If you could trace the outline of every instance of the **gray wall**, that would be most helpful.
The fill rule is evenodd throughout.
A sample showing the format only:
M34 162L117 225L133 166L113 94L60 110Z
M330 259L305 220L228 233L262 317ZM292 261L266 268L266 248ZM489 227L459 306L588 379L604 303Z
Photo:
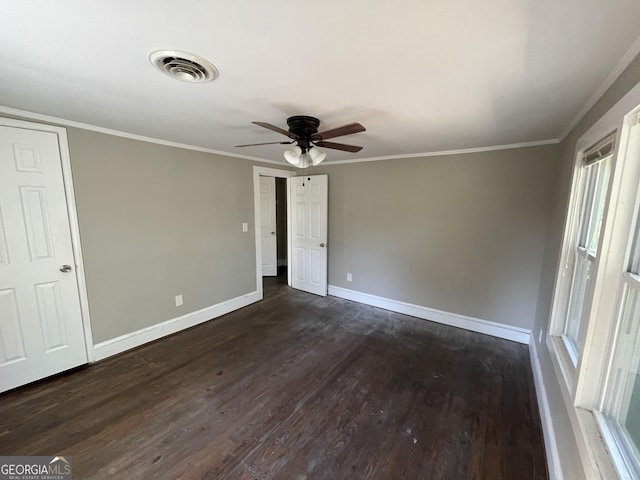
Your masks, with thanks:
M558 152L556 145L480 153L327 166L316 171L329 174L329 284L446 311L527 328L531 328L551 202L549 184L553 184ZM67 127L95 344L255 291L255 248L253 228L253 162L138 141ZM182 293L185 306L175 307L174 296ZM241 222L249 222L250 232L242 233ZM353 282L346 283L346 272L353 273Z
M552 201L558 158L557 144L488 152L336 165L319 168L317 173L329 173L329 284L431 308L525 328L532 328L538 293L538 286ZM346 282L346 272L353 273L353 282Z
M164 146L72 128L67 128L94 339L98 343L256 290L255 265L255 241L252 227L248 233L242 233L242 221L253 227L253 194L252 163L248 161ZM184 295L184 305L176 308L174 298L178 294Z
M554 190L554 206L548 228L549 233L547 238L534 325L534 331L536 342L538 331L548 332L550 312L556 272L558 265L563 230L570 191L571 175L577 141L585 132L632 88L640 81L640 57L637 57L604 95L561 143L561 161L556 184ZM568 479L577 479L584 478L577 451L575 440L571 431L568 413L564 405L560 388L551 363L551 359L545 341L537 346L546 390L550 401L557 432L559 436L558 443L563 464Z

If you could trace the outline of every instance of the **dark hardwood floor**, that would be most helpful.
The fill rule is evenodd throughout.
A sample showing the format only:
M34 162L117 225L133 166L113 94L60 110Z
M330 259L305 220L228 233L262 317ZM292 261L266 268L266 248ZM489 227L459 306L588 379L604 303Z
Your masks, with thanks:
M0 396L0 455L72 455L75 479L125 478L132 479L547 479L545 454L527 346L433 323L332 297L323 298L289 289L279 279L268 279L265 286L265 300L208 323L107 360Z

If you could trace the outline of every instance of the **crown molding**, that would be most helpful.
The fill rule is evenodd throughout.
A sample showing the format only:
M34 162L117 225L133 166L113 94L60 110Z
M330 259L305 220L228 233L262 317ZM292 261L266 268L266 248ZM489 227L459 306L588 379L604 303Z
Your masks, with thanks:
M283 162L216 150L149 137L87 124L57 117L26 111L0 105L0 113L3 113L33 120L92 131L109 135L161 145L218 155L272 164L282 165Z
M631 63L640 53L640 35L623 56L613 69L607 76L601 85L564 130L559 138L560 142L564 140L578 124L596 103L614 83Z
M13 108L0 105L0 113L17 116L33 120L92 131L109 135L161 145L218 155L283 166L284 162L275 160L266 159L211 149L154 138L106 128L43 114ZM537 141L509 144L463 149L438 151L386 156L324 162L323 165L335 165L400 159L474 153L555 144L559 143L560 139L548 139Z
M428 157L452 155L485 152L521 148L540 146L553 144L557 144L561 141L558 139L547 139L538 141L499 145L453 150L449 150L417 153L388 156L375 157L347 160L341 160L325 162L321 165L335 165L356 163L389 160Z

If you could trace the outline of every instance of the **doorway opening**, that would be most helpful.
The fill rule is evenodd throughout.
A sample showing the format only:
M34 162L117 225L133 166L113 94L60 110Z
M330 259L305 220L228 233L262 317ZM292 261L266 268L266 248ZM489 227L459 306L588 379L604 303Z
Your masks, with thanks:
M288 241L287 218L288 213L287 182L286 178L275 178L276 190L276 241L277 245L276 249L277 263L277 276L279 279L279 283L287 283L288 257Z
M287 214L287 178L260 175L260 226L263 290L265 297L275 290L278 285L287 285L288 247Z
M256 253L256 290L260 299L264 298L263 276L277 276L278 259L277 246L275 201L272 195L262 195L263 191L276 190L276 183L273 177L286 179L285 193L281 198L286 196L286 245L287 285L297 289L325 297L328 292L327 262L328 198L328 178L327 174L296 176L296 172L254 166L254 209Z
M290 284L289 277L290 254L288 216L288 193L287 178L295 176L295 172L270 168L254 166L254 200L256 243L256 288L262 299L264 294L283 284Z

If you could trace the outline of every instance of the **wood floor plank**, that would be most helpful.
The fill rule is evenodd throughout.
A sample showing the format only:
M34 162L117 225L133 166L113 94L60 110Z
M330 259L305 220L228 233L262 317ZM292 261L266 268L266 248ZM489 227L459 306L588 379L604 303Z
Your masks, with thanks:
M0 455L72 455L76 478L237 479L547 479L547 473L541 427L526 346L401 315L332 297L323 298L289 289L277 278L265 280L265 300L223 317L121 355L2 395L0 399Z

